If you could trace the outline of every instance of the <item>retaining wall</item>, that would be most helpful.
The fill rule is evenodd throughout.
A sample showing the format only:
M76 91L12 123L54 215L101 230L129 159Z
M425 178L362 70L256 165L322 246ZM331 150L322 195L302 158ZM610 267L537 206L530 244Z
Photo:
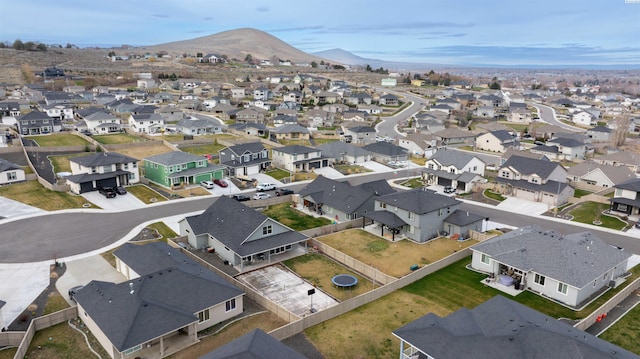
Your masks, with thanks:
M598 317L603 314L607 313L614 308L621 302L629 296L634 291L640 288L640 278L637 279L624 288L619 292L615 295L608 301L598 308L592 313L573 326L576 328L584 331L592 325L596 323Z

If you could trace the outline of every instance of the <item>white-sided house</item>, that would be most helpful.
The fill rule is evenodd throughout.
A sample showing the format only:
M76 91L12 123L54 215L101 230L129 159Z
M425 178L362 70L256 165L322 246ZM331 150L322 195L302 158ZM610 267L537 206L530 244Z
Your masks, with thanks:
M334 159L323 156L320 149L297 145L272 148L272 162L274 166L288 171L293 173L302 171L303 172L309 172L314 169L321 168L329 166L333 163Z
M515 135L505 130L496 130L478 136L475 140L475 149L480 150L494 152L505 153L508 148L512 148L519 149L519 143Z
M143 113L139 114L131 114L129 118L129 125L131 130L135 132L155 134L156 133L161 133L164 129L165 123L163 117L158 114L152 113Z
M119 133L123 129L119 118L103 110L94 108L90 108L88 109L78 111L78 117L84 121L89 132L96 134L100 134Z
M226 127L221 120L214 118L209 118L207 117L201 118L190 116L180 120L176 125L176 131L188 135L197 135L218 134L223 133Z
M18 182L25 181L26 177L24 169L16 164L0 158L0 185L8 184Z
M287 252L298 251L300 255L307 252L306 243L308 237L245 205L227 196L219 196L212 203L202 214L187 217L179 221L180 235L188 237L188 243L193 247L199 249L206 249L215 253L241 273L247 265L252 265L256 262L265 263L272 263L278 260L279 255Z
M520 290L529 290L542 296L575 308L580 308L603 293L610 287L614 287L623 281L622 276L626 272L628 258L632 255L608 244L590 232L584 232L564 235L550 231L546 231L537 226L527 226L512 231L506 234L487 240L472 247L472 268L490 275L490 280L494 280L501 285L510 286Z
M480 159L472 154L467 152L449 149L439 149L425 164L422 176L428 185L432 185L451 186L460 192L470 192L474 182L483 182L486 164Z
M140 179L137 159L114 152L104 152L69 159L72 175L64 177L70 187L70 191L77 194L93 191L100 187L110 187L123 186L138 183Z
M574 123L578 125L591 127L597 125L597 118L596 118L591 114L585 111L579 111L575 113L574 113L572 117L573 124Z

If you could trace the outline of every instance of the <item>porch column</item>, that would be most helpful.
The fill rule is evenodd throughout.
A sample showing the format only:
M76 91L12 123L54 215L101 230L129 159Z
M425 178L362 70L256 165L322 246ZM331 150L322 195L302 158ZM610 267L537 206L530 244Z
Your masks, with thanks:
M381 225L381 236L384 236L384 225Z
M164 337L160 337L160 356L163 357L164 357L165 348L164 347Z
M363 230L365 227L365 217L363 217L362 226Z

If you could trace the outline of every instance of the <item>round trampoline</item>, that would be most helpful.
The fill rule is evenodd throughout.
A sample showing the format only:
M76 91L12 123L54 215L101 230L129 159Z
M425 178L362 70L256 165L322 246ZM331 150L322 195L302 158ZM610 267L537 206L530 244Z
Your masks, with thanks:
M355 276L347 274L341 274L334 276L332 279L332 283L338 287L343 288L349 288L353 287L357 284L358 280Z

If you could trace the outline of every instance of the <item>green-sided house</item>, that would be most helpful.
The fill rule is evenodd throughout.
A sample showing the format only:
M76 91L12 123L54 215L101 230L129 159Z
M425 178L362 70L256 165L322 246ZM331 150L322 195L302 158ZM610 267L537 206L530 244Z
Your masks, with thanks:
M148 180L165 187L170 188L183 185L197 184L206 180L222 179L224 175L224 166L214 165L209 164L207 158L179 151L174 151L168 153L152 156L144 159L145 176Z

